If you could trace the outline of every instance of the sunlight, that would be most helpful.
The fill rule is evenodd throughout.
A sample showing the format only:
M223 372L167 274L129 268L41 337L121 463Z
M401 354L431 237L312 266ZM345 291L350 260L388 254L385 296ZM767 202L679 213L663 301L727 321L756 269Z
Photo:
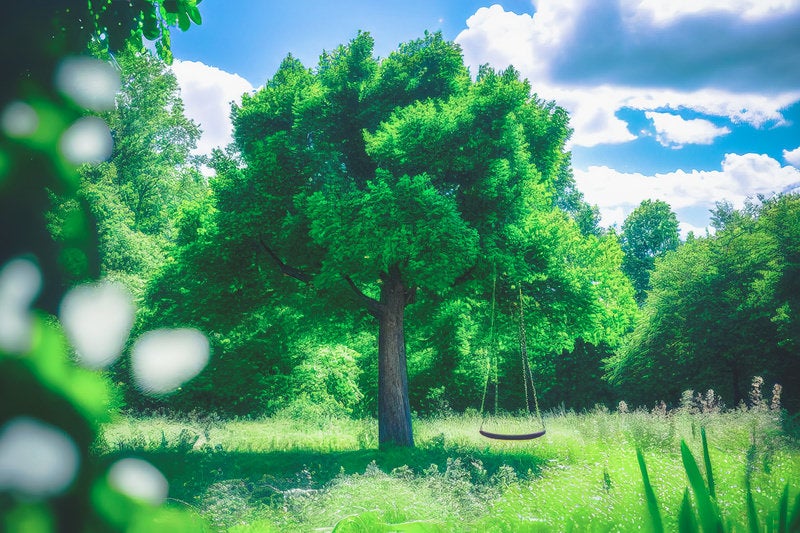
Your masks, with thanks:
M39 118L34 108L23 102L19 101L15 101L8 104L4 110L0 119L0 126L5 134L13 138L23 138L32 136L37 130L39 123Z
M63 60L57 69L55 81L59 90L81 106L96 111L101 111L113 109L116 95L120 87L119 75L116 69L107 62L97 59L86 57L71 57Z
M113 149L113 142L109 128L103 119L91 116L87 116L78 120L64 132L58 145L62 154L69 162L77 165L85 163L98 163L104 161L110 157Z
M0 349L6 350L13 353L21 353L27 351L31 344L31 332L33 321L29 308L41 289L42 281L40 271L34 263L26 259L17 258L10 261L0 270Z

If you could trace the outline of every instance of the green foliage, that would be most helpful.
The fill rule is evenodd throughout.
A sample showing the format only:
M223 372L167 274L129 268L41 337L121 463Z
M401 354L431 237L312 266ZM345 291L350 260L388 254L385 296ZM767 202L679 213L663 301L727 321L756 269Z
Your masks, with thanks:
M701 428L703 457L706 469L707 484L693 455L685 441L681 441L681 454L684 470L694 497L693 502L689 495L689 487L685 489L678 517L679 531L716 531L720 532L746 530L757 532L762 530L761 523L769 531L796 531L797 524L793 522L796 518L800 504L800 494L796 499L792 508L789 507L789 484L785 485L778 500L776 508L765 510L760 517L754 501L749 481L746 485L746 528L741 524L736 516L725 516L721 510L716 497L707 441L705 437L705 428ZM649 514L653 522L655 531L662 531L660 511L653 492L641 452L637 450L642 476L644 482Z
M652 289L634 330L618 353L609 360L609 377L613 383L623 385L622 394L636 402L657 401L649 391L658 390L660 395L676 397L682 389L714 390L733 406L746 399L746 390L752 376L761 375L768 381L787 384L797 381L800 369L794 348L797 340L796 315L796 267L800 204L797 195L784 195L736 213L716 235L692 240L658 262L651 279ZM787 390L783 397L784 404L793 411L798 404L797 391Z
M103 114L115 141L111 158L105 163L81 166L79 185L74 198L70 194L60 197L53 195L54 207L48 215L49 229L58 242L69 242L74 236L83 208L88 206L97 234L101 276L124 282L137 296L142 294L147 279L151 278L164 261L168 247L176 237L176 215L184 204L204 195L206 185L190 152L195 146L200 134L198 126L185 117L176 79L163 62L146 52L142 53L129 46L115 57L123 79L114 110Z
M664 529L660 511L658 505L657 499L653 490L647 470L645 460L641 450L637 448L636 452L645 492L646 501L650 517L652 521L652 528L655 533L662 533Z
M634 285L636 300L640 305L644 303L647 293L651 286L650 279L651 272L655 269L656 259L677 248L679 244L678 222L677 217L668 204L662 201L644 200L624 221L620 238L622 249L625 255L622 265L623 270L629 277Z
M89 19L94 22L94 38L105 43L109 50L114 51L122 49L127 45L134 45L140 50L145 50L144 39L154 42L156 51L161 59L170 65L172 61L170 28L178 27L183 31L189 30L192 23L198 25L202 24L202 18L197 5L203 0L159 0L153 1L139 0L128 2L114 2L110 0L90 0L88 3Z
M158 530L199 531L205 528L203 520L175 509L153 505L123 492L108 480L108 464L89 453L102 425L111 421L111 409L114 393L110 382L101 374L78 367L70 359L68 345L57 321L51 317L38 313L33 316L33 329L30 348L21 353L12 353L0 348L0 388L3 400L0 404L0 431L7 440L10 423L25 420L53 429L76 448L75 471L63 486L53 492L29 493L31 489L24 480L16 480L11 485L6 478L0 490L0 523L5 531L149 531ZM62 464L70 465L69 457L61 457ZM52 436L38 438L46 443ZM14 453L6 446L4 453Z
M174 480L175 495L221 529L236 525L234 530L303 531L335 527L336 523L371 512L380 523L434 522L445 531L625 531L646 528L650 525L641 468L636 451L639 447L665 531L698 531L696 503L679 450L682 439L693 451L702 449L701 429L705 426L712 448L706 451L714 465L715 500L726 525L743 530L748 521L746 473L748 449L755 441L757 459L750 472L751 494L762 531L770 520L777 532L785 487L788 479L786 523L791 524L800 466L796 443L775 432L776 422L767 412L755 410L691 414L683 409L668 413L594 411L587 413L568 412L547 416L548 434L532 446L485 441L477 432L480 417L460 415L416 420L417 448L377 451L376 420L266 418L258 420L220 420L209 428L205 444L184 452L180 433L203 434L201 426L190 418L123 419L106 426L97 452L110 459L121 450L147 458ZM641 447L635 435L671 435ZM774 458L766 471L760 455L771 449ZM681 516L694 525L693 529L680 529ZM364 432L373 435L365 447ZM688 503L680 515L684 495Z
M338 522L332 531L335 533L368 533L381 531L392 532L421 533L433 533L446 531L442 523L431 521L415 521L396 523L386 523L377 512L369 511L345 518Z
M132 495L112 477L114 467L97 460L89 451L102 423L108 420L115 402L109 382L99 373L76 367L58 321L43 312L29 310L29 303L12 301L21 287L5 287L0 304L4 323L4 337L0 347L0 433L3 443L4 478L0 490L0 529L8 531L204 531L207 525L199 517ZM29 130L12 132L5 128L0 137L0 266L22 253L34 255L45 277L44 292L38 304L54 312L65 288L76 280L90 279L100 272L93 216L86 201L77 193L80 180L77 157L69 155L61 144L89 107L97 112L99 105L85 103L84 95L59 80L66 57L85 53L88 40L94 35L115 50L142 38L138 29L143 11L150 12L158 2L75 1L13 3L6 7L1 34L16 47L10 61L3 61L5 82L0 90L0 109L14 108L30 115L35 123ZM62 206L47 217L53 193L59 195ZM22 331L13 331L11 346L5 324L22 324ZM60 246L54 246L50 231L57 228ZM185 7L197 10L194 0L180 0ZM169 53L168 38L159 43L161 51ZM89 122L97 133L101 121ZM23 297L36 298L38 289ZM96 73L104 67L91 63ZM84 142L80 149L95 148ZM19 470L9 475L9 466Z
M358 353L358 394L337 390L347 398L362 397L355 406L347 402L345 412L374 413L378 386L376 352L374 333L362 336L371 319L404 329L386 336L409 365L411 406L425 410L431 388L443 387L436 400L460 409L473 405L482 387L488 331L488 299L493 268L501 275L502 357L511 356L516 345L512 297L521 283L530 309L530 348L537 358L572 350L577 339L593 346L616 346L630 323L635 309L630 284L618 269L623 257L616 236L599 233L574 185L564 145L570 134L565 110L531 96L531 87L513 68L499 73L483 67L475 81L470 79L458 46L433 33L402 45L383 61L373 57L373 37L361 32L351 42L323 54L313 71L290 55L264 87L232 108L237 154L216 152L210 161L217 175L209 181L214 195L184 210L177 251L148 289L144 322L151 327L160 321L202 325L215 340L215 363L184 394L188 404L202 397L218 410L237 402L220 391L237 392L253 413L264 413L264 402L251 401L259 387L277 409L292 404L291 393L304 394L295 407L302 411L323 388L318 382L310 392L292 378L314 367L318 351L299 346L338 346L347 336L364 344L346 344ZM303 327L277 326L274 317L291 308ZM265 368L269 376L289 379L291 387L266 387ZM389 318L387 299L402 292L394 317ZM252 370L241 383L234 376L249 366ZM519 399L521 387L509 391L508 400ZM546 378L552 375L546 363L538 364ZM603 354L590 355L595 364Z

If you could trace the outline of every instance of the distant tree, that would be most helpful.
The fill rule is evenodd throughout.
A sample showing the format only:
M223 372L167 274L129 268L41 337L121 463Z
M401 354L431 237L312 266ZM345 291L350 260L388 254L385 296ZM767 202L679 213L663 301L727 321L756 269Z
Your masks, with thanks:
M632 281L637 302L642 305L647 296L647 292L650 287L650 275L655 267L656 259L663 256L666 252L676 249L680 243L677 217L668 204L662 201L644 200L626 219L623 224L620 238L622 249L625 254L622 265L623 270Z
M535 307L532 341L559 350L580 337L599 339L621 333L618 311L627 309L630 296L614 273L613 240L599 245L596 236L584 237L574 220L557 207L559 176L568 160L563 148L569 133L566 111L531 97L531 87L512 69L499 73L483 67L472 82L457 47L434 33L402 46L382 62L373 58L373 38L362 32L352 42L322 55L318 68L311 72L290 55L263 89L233 108L235 138L246 167L214 181L219 234L224 238L226 253L240 258L242 268L230 274L239 277L273 264L274 271L305 283L304 293L321 309L347 305L347 294L378 322L378 415L380 444L413 445L408 388L405 321L407 308L418 301L430 305L470 291L487 302L494 271L500 273L500 300L510 302L519 283Z
M170 28L179 27L183 30L202 21L195 0L118 1L114 0L32 0L4 5L2 32L4 47L15 52L4 54L2 61L3 82L0 86L0 110L7 111L12 104L30 117L38 117L40 127L34 131L13 133L3 128L0 136L0 265L20 254L34 254L48 281L37 302L49 311L55 311L64 289L76 281L95 278L100 271L95 225L87 205L75 196L78 180L74 166L64 161L58 145L63 133L88 110L68 96L54 80L64 58L88 54L88 44L116 53L130 46L144 50L144 41L154 42L160 56L167 61L171 61ZM50 192L73 199L72 232L56 245L52 242L46 214L52 206Z
M138 293L164 260L166 249L177 237L175 226L181 204L203 195L208 186L198 169L198 161L191 153L200 135L199 127L185 116L176 78L164 62L149 53L129 47L116 55L115 61L121 70L122 83L114 110L101 115L109 126L115 144L109 161L81 167L77 199L87 203L95 221L99 239L100 270L104 276L121 279ZM66 196L50 214L50 228L59 239L66 240L70 222L76 215L80 203Z
M715 236L694 239L658 261L652 277L652 289L633 332L617 355L610 360L610 379L621 385L636 399L649 401L676 398L682 390L712 388L734 405L745 399L750 380L756 374L785 385L785 399L796 409L800 395L791 385L800 381L800 361L796 347L800 338L796 311L798 307L798 254L800 239L800 196L784 196L736 212Z

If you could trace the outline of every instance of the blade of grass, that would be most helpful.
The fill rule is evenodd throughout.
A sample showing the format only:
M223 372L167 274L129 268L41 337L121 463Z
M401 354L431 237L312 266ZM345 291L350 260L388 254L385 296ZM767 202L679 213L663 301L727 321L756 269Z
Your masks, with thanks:
M681 441L681 453L684 466L690 486L695 496L700 524L703 530L708 532L715 531L721 528L721 522L695 459L688 447L685 441Z
M787 533L788 504L788 495L789 487L788 483L785 487L780 500L778 513L779 515L779 533Z
M654 532L659 533L664 533L663 523L656 497L650 481L645 462L641 449L637 448L636 452L638 461L642 476L647 504L653 527Z
M746 498L749 533L760 533L760 529L759 525L758 516L751 490L750 482L749 478L746 478Z
M684 494L678 517L678 529L679 533L694 533L698 531L696 518L690 502L689 493L689 489L686 487Z
M704 463L706 471L706 475L708 480L708 489L711 497L716 498L712 466L710 459L706 435L705 427L701 427L701 437L703 452Z
M788 528L790 532L795 532L800 531L800 493L798 493L794 501L793 508L790 513L791 515L788 520Z

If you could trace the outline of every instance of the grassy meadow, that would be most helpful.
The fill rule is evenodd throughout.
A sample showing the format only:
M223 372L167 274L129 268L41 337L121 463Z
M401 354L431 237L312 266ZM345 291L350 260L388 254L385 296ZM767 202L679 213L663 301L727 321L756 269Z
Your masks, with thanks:
M748 531L748 521L754 511L763 531L772 523L779 531L778 511L786 484L790 504L800 495L800 445L782 430L778 410L744 408L725 412L690 409L615 412L599 409L589 413L559 412L546 415L547 434L538 440L513 443L487 440L478 434L481 419L475 415L457 415L415 420L416 448L377 451L377 423L372 420L328 419L309 420L280 416L256 420L221 420L214 417L122 417L105 428L94 450L105 461L130 456L148 459L170 479L170 505L187 507L207 519L210 531L509 531L646 531L652 527L636 450L642 451L665 531L677 531L681 505L688 482L681 454L681 440L685 442L708 480L701 444L701 428L705 428L716 493L715 504L728 529ZM750 484L754 510L749 515L746 484Z

